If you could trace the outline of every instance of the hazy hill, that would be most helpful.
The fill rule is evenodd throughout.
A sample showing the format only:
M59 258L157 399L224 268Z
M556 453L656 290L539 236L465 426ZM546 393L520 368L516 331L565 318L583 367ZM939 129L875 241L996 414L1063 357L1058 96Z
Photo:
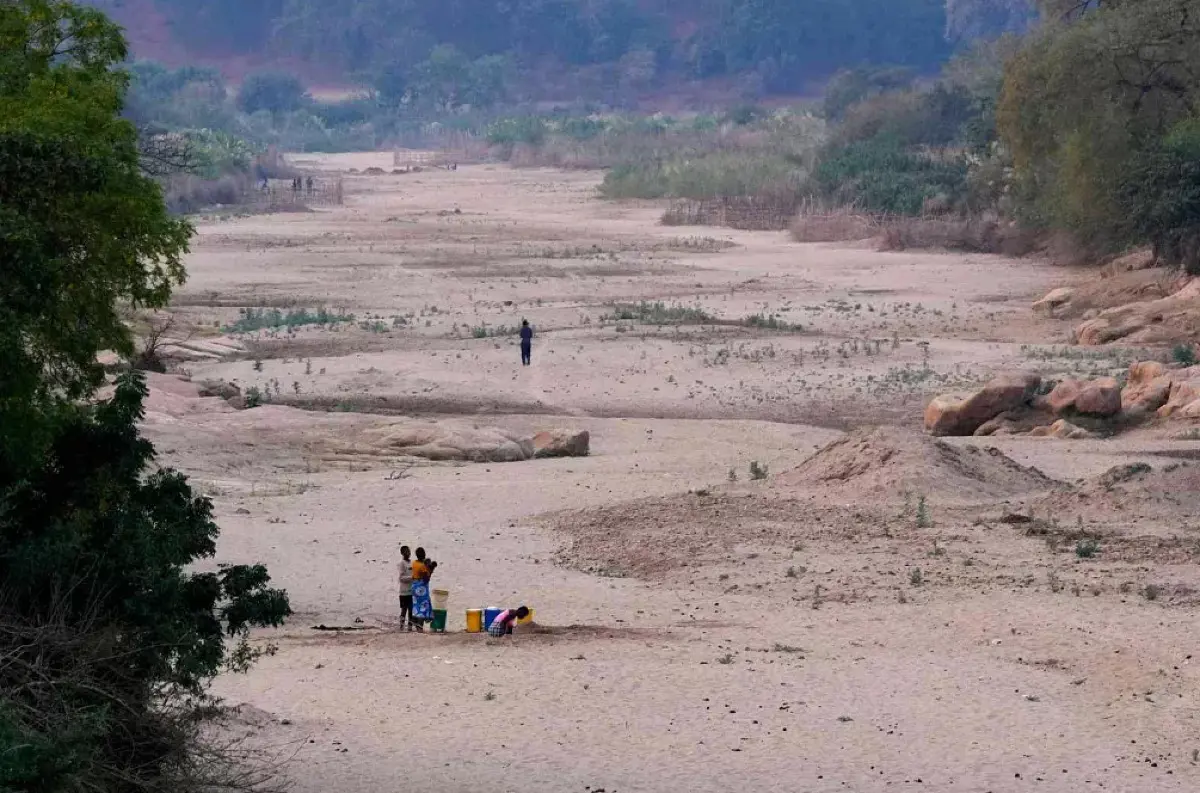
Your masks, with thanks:
M959 34L982 35L1026 19L1026 0L746 0L338 0L93 0L125 25L137 55L177 63L192 61L218 65L231 76L256 68L283 64L313 80L331 83L374 82L381 72L400 73L425 60L437 45L451 45L469 57L502 56L527 74L557 75L609 66L612 80L631 73L639 80L740 78L768 92L786 93L845 66L886 63L930 70L948 57Z

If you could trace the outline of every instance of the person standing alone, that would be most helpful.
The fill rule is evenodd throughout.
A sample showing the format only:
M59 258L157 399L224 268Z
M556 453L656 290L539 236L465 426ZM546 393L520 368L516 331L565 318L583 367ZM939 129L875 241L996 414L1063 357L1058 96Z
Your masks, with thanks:
M520 344L522 365L527 366L531 365L531 354L533 331L529 324L528 320L523 320L520 332Z

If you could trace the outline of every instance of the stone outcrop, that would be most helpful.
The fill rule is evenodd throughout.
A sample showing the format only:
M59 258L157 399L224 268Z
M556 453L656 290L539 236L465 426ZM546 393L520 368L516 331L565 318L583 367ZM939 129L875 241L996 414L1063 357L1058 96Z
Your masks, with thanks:
M1111 377L1103 377L1084 384L1074 402L1074 408L1076 412L1084 415L1101 418L1113 418L1122 412L1122 392L1121 387L1117 380Z
M1193 338L1200 327L1200 279L1193 279L1175 293L1160 299L1131 303L1106 309L1077 326L1073 334L1075 343L1086 346L1096 346L1122 340L1128 343L1161 343L1177 341L1182 338Z
M968 394L953 394L936 397L928 406L925 413L925 428L931 434L938 436L972 436L980 427L1003 413L1025 407L1033 397L1040 383L1040 377L1032 374L1010 374L995 378L978 391Z
M1135 363L1131 366L1127 383L1122 392L1122 410L1131 417L1138 418L1154 413L1166 404L1170 396L1173 382L1172 375L1164 364L1154 361Z
M539 432L531 439L535 458L574 457L580 457L589 456L590 434L586 431L576 432L562 429Z
M1042 298L1032 304L1033 310L1037 313L1053 316L1068 305L1075 296L1075 289L1068 287L1061 287L1051 291Z

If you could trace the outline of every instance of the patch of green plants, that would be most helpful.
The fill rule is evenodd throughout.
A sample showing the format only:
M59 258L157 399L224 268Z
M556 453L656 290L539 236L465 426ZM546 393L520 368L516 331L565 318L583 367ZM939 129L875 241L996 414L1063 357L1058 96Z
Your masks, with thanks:
M244 400L246 408L256 408L261 406L264 402L268 400L268 395L256 386L250 386L247 390L244 396Z
M1178 344L1172 350L1172 359L1177 363L1188 367L1193 366L1197 363L1197 359L1194 346L1190 344Z
M645 324L659 325L702 324L712 322L714 318L698 306L687 306L680 304L667 304L663 302L642 301L636 304L614 304L611 313L601 317L602 321L635 321Z
M244 308L240 310L238 320L222 329L227 333L247 333L262 330L291 329L311 325L328 326L355 321L354 315L329 310L323 306L315 310L305 308L291 309L286 312L272 308Z
M922 494L918 499L916 507L916 524L918 528L932 528L934 524L928 508L926 497Z
M742 322L745 326L755 328L778 331L793 332L803 332L803 326L798 323L790 323L782 319L777 314L764 314L760 313L747 316Z
M750 461L749 470L751 480L759 481L767 479L769 475L769 470L767 465L761 464L757 461Z
M1078 540L1075 547L1076 556L1081 559L1090 559L1096 557L1100 551L1100 543L1096 538L1086 537Z

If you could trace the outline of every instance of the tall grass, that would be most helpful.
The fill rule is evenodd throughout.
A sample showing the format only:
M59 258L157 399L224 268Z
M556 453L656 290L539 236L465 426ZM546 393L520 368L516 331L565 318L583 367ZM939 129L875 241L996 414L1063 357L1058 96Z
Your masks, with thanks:
M552 120L523 118L498 121L489 127L488 138L497 154L517 166L608 169L601 191L608 198L672 198L703 199L797 192L812 168L816 151L824 138L824 122L806 113L780 113L722 118L704 115L685 120L666 117L594 117Z
M765 193L794 192L800 189L807 172L794 161L769 151L722 151L696 157L673 157L648 163L632 162L620 165L608 171L601 187L601 194L610 199L643 198L683 198L700 200L725 196L745 196Z

